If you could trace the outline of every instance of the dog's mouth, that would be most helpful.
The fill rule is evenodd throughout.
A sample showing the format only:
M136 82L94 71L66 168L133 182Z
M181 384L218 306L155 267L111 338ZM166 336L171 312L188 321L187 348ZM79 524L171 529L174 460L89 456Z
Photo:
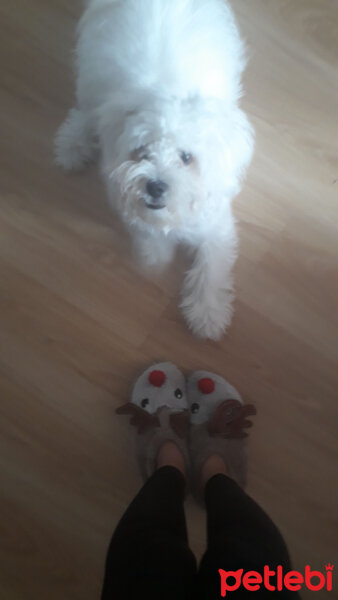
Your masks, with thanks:
M145 205L148 209L153 210L161 210L165 208L166 208L166 202L162 199L145 198Z

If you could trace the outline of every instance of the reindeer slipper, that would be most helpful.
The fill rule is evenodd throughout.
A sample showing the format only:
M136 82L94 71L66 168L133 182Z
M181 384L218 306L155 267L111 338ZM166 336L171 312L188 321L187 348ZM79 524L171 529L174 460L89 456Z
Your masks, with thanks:
M126 414L130 415L130 424L136 427L137 451L142 475L145 480L149 478L155 470L158 451L164 442L171 441L175 443L181 451L185 459L187 470L189 461L187 447L187 439L189 424L189 415L187 399L185 378L175 365L171 363L161 363L148 368L137 380L133 389L131 400L116 410L117 415Z
M199 481L202 465L209 456L216 454L222 457L226 466L228 475L242 487L246 487L247 469L247 434L246 430L252 426L252 422L246 418L256 414L256 409L252 404L244 405L243 401L237 390L221 377L215 374L204 371L199 371L192 374L188 381L187 389L190 412L190 449L193 472L192 476L193 484L196 494L200 497Z

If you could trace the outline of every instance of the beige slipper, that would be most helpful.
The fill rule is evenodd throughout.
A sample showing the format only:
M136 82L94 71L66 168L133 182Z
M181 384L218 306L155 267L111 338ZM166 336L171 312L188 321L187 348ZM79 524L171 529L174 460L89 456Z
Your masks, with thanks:
M222 457L226 466L228 475L238 483L243 489L246 485L247 473L247 438L248 434L245 430L251 427L252 423L247 417L257 414L254 405L244 405L243 401L237 390L221 377L215 374L204 371L199 371L192 374L188 381L187 390L190 413L190 452L192 467L192 484L196 495L201 499L200 479L202 465L209 456L216 454Z
M145 480L149 478L155 470L158 451L165 441L173 441L181 451L185 460L188 474L189 460L189 455L187 447L187 440L189 425L189 415L187 399L185 378L176 366L171 363L160 363L150 367L139 377L134 386L131 400L116 410L117 414L127 414L131 416L130 423L137 428L137 452L142 476Z

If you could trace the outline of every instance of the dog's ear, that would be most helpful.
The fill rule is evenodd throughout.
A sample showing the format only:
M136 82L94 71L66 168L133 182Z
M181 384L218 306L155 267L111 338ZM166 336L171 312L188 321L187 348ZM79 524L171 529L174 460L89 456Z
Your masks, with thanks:
M232 168L236 174L240 182L244 175L246 170L250 163L252 158L254 146L254 131L244 112L237 108L233 116L233 130L229 140L228 153L228 159Z
M102 160L103 171L109 175L114 168L120 164L127 154L127 147L122 143L126 120L126 114L122 107L116 106L108 102L101 106L97 113L98 123L98 130Z
M252 158L254 143L254 131L243 111L235 106L224 106L224 102L213 98L201 99L191 102L190 111L190 117L198 127L197 154L200 160L200 166L203 179L206 185L208 196L214 197L219 201L220 194L231 199L240 191L242 179Z
M234 108L229 111L223 112L219 117L219 127L217 135L218 145L218 174L220 179L223 180L224 190L231 198L239 193L243 178L252 158L254 146L254 133L252 127L243 111L237 108Z
M254 133L252 127L243 111L236 107L224 108L224 104L218 100L209 99L201 104L199 120L200 135L199 148L202 162L203 178L207 183L209 195L222 193L230 198L234 197L240 190L242 179L251 160L254 146Z

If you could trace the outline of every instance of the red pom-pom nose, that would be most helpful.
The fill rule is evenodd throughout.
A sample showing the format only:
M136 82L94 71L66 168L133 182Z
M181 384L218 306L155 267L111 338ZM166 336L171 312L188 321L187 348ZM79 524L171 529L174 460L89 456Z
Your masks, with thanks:
M160 370L153 370L149 375L149 383L155 387L162 387L166 380L166 376L164 372Z
M201 393L206 394L210 394L214 391L215 387L215 384L213 380L209 378L204 378L198 381L198 388Z

